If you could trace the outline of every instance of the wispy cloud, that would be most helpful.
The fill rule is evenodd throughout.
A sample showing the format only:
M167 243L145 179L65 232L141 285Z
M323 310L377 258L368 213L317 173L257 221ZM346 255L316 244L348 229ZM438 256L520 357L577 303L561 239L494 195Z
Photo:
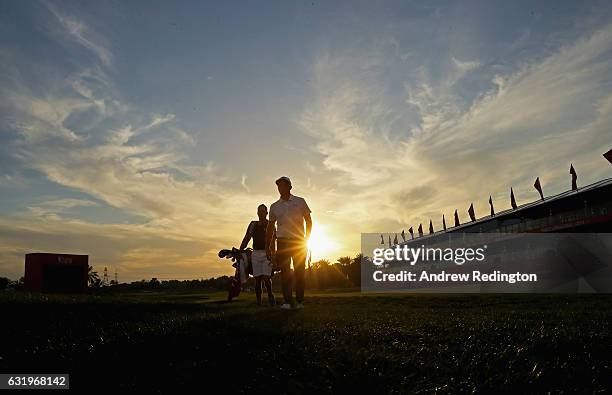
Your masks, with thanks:
M241 186L248 192L250 192L250 189L246 183L247 179L247 177L244 173L242 176L241 182Z
M12 116L3 120L2 126L14 133L9 141L13 158L25 168L36 171L57 185L87 194L123 212L139 216L145 224L139 225L122 224L112 225L91 223L66 217L67 210L78 208L86 209L96 206L94 200L59 198L32 204L23 212L0 218L3 245L10 246L9 255L0 256L0 263L7 272L20 273L23 263L13 255L36 250L69 250L91 254L95 264L113 264L137 277L136 267L149 277L151 273L170 272L209 275L229 272L231 268L214 256L213 251L230 246L252 214L254 202L268 198L249 193L245 175L237 180L225 174L212 160L201 158L201 166L189 162L185 151L195 144L195 137L184 129L175 115L150 113L134 104L125 102L109 76L100 66L110 66L112 54L98 35L77 19L67 16L54 5L47 3L49 9L76 43L86 47L97 55L99 63L79 64L64 80L29 90L29 81L15 71L10 77L14 83L2 88L2 108Z
M60 219L62 214L64 214L67 210L80 207L92 207L97 205L97 203L93 201L85 199L76 199L64 198L62 199L55 199L44 201L32 206L28 207L29 212L35 217L45 219Z
M348 213L356 208L354 217L342 216L347 228L381 231L428 222L432 216L436 225L441 222L442 213L450 214L458 207L462 218L471 201L475 202L477 214L487 212L487 198L491 193L500 205L507 201L508 188L513 185L521 200L536 199L531 183L537 174L545 181L548 194L567 189L567 169L571 161L583 171L583 183L603 177L607 168L600 158L602 145L609 144L612 61L612 26L604 26L577 41L563 44L547 58L518 66L518 71L506 75L495 73L493 78L479 83L484 89L471 100L460 93L467 76L476 72L486 78L492 73L477 61L460 61L448 54L448 68L443 79L432 80L424 68L415 77L404 82L406 107L398 110L386 100L389 96L386 70L395 67L393 53L383 54L378 59L366 58L321 56L313 66L314 99L301 116L300 124L308 134L316 138L316 151L324 157L323 164L351 198L339 211ZM399 113L414 110L414 128L399 130L394 122ZM375 207L376 219L364 207Z
M66 14L58 9L56 5L49 1L45 1L44 4L59 23L63 30L63 36L68 38L94 53L104 65L108 67L112 65L112 54L108 47L108 45L103 38L98 35L87 26L84 22Z
M104 266L116 268L122 281L136 280L155 276L159 278L179 277L206 278L227 271L227 264L215 258L214 252L224 241L213 234L208 239L190 238L168 231L145 225L119 224L111 225L94 224L51 214L39 216L29 214L0 217L0 232L3 236L0 251L0 270L3 275L18 278L23 275L23 264L24 254L32 252L68 252L86 254L90 255L90 263L100 270Z
M69 199L56 199L47 201L42 203L42 205L52 207L62 208L64 209L78 207L89 207L98 205L93 201L85 199Z

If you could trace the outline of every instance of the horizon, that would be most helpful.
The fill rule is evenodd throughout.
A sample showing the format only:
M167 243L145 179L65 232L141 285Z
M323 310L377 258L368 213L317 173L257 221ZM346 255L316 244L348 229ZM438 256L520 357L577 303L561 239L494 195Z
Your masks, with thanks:
M0 245L0 277L21 278L26 252L58 252L89 255L94 270L117 269L121 282L184 277L196 279L231 275L233 268L216 254L220 249L238 246L260 203L268 206L279 198L273 180L284 175L291 177L296 195L306 198L314 220L312 262L359 254L361 233L397 233L433 220L434 230L441 230L443 213L449 225L456 208L462 224L469 220L467 209L472 202L478 218L489 212L489 194L498 212L510 207L511 186L519 205L539 199L532 182L539 176L546 198L569 189L569 164L577 170L579 187L610 177L610 166L601 155L612 147L609 136L612 123L612 4L601 1L584 5L573 2L512 3L492 2L406 4L402 3L306 2L251 4L185 3L181 8L161 2L118 4L40 1L0 4Z

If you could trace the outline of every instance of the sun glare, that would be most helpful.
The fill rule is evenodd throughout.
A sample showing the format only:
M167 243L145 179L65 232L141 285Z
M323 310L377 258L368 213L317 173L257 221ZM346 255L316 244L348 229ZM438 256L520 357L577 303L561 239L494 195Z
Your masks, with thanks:
M313 223L313 226L310 238L308 242L308 248L310 249L313 259L332 259L326 255L335 250L339 246L330 236L325 226L318 223Z

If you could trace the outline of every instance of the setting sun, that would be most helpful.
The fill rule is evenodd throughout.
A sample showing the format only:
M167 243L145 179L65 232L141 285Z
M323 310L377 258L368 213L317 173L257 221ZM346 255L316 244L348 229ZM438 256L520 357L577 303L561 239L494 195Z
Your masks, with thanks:
M313 226L310 238L308 241L308 247L311 252L313 259L321 259L326 258L329 253L337 249L338 245L330 236L325 226L318 223L313 223Z

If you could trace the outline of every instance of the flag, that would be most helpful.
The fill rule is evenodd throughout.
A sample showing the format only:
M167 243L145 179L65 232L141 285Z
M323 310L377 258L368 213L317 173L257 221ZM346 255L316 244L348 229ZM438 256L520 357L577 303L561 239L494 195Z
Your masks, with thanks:
M491 214L489 215L494 216L495 214L492 200L492 196L490 196L489 201Z
M392 246L390 235L389 234L388 239L389 248L393 247Z
M577 174L574 168L573 167L573 163L572 165L571 163L569 172L572 176L571 185L572 186L572 190L577 190Z
M383 235L382 234L380 235L381 239L381 245L384 245L385 244Z
M537 177L534 183L534 187L539 193L542 200L544 200L542 188L540 182L539 177Z
M611 164L612 162L612 149L611 148L610 150L602 155L605 157Z
M511 201L511 205L513 209L516 209L517 207L517 205L513 191L512 187L511 190L511 197L510 195Z
M401 235L402 238L405 243L406 240L405 234L404 230L402 230Z
M394 245L397 245L398 243L397 233L396 235L395 233L394 241Z
M447 228L446 229L445 217L443 213L443 228L445 232Z
M423 236L423 232L422 225L421 223L418 228L418 232L420 238L421 237Z
M455 225L453 226L459 226L460 224L457 210L456 208L454 215L454 219Z
M410 226L409 231L411 238L411 240L415 238L414 237L413 228L411 227Z
M468 210L468 213L472 221L475 221L476 219L474 210L473 205L474 204L471 204Z
M432 234L434 233L433 224L432 225L432 220L430 219L429 229L429 233Z

